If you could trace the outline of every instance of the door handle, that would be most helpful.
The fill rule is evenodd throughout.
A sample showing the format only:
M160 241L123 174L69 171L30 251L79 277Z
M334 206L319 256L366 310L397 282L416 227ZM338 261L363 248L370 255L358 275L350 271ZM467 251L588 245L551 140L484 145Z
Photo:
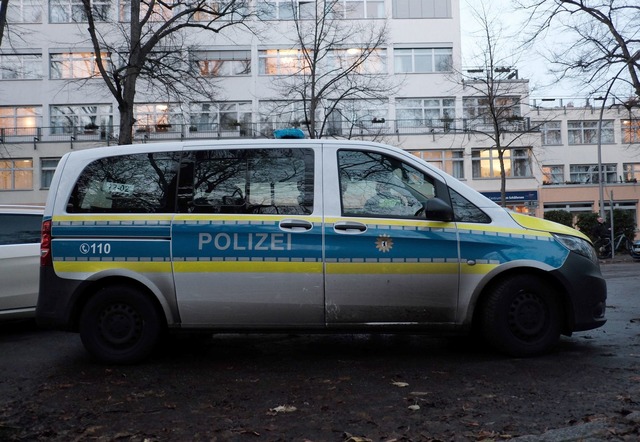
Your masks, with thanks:
M294 219L285 219L279 222L279 227L284 230L301 231L310 231L313 227L313 223L304 220Z
M337 233L352 234L358 234L363 233L367 231L367 227L365 224L351 221L344 222L339 222L334 224L334 229Z

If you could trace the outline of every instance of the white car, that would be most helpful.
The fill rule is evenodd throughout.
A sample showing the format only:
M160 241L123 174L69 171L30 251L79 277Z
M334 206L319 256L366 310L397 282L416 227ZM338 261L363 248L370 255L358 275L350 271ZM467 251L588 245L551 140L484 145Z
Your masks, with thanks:
M31 318L35 317L35 310L38 294L39 279L40 235L43 212L43 207L34 206L0 205L0 321Z

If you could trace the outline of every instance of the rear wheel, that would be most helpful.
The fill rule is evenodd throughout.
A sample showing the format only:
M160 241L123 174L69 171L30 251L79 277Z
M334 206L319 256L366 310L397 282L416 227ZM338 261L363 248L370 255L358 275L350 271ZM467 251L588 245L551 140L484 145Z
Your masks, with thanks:
M549 285L532 275L520 275L507 278L494 285L484 305L481 318L483 334L486 340L496 349L513 356L528 356L543 353L551 349L559 340L561 329L561 309L557 294Z
M137 362L148 356L156 345L162 330L160 315L156 307L150 298L135 288L124 286L112 286L101 289L88 301L83 310L80 319L80 335L84 346L92 355L103 362L124 364Z

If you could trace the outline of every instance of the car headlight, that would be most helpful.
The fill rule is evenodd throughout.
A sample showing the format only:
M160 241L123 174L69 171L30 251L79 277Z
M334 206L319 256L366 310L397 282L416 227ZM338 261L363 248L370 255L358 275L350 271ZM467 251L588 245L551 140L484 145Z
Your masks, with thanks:
M554 233L553 235L555 239L569 250L573 252L577 253L589 259L595 263L599 263L595 250L590 242L578 237L567 235L558 234Z

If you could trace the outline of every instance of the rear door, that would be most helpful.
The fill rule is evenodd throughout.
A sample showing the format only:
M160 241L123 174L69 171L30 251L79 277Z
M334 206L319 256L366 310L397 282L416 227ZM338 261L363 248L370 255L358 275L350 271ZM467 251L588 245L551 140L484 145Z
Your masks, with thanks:
M172 252L177 298L182 324L190 326L239 327L266 327L324 326L324 302L322 260L322 203L317 191L322 184L318 148L307 144L302 147L290 143L281 148L257 147L201 150L187 153L188 160L181 174L179 204L181 213L176 216L172 226Z
M428 199L438 197L448 201L448 191L443 182L423 171L408 158L381 148L325 147L325 176L334 178L325 180L326 288L326 315L328 325L342 326L350 324L385 325L398 325L453 322L455 318L458 296L459 261L458 256L458 235L455 223L430 221L424 215L423 206Z
M42 214L0 213L0 280L3 286L0 292L0 317L9 310L28 309L34 309L37 301L38 289L38 278L40 251L40 229L42 222Z

